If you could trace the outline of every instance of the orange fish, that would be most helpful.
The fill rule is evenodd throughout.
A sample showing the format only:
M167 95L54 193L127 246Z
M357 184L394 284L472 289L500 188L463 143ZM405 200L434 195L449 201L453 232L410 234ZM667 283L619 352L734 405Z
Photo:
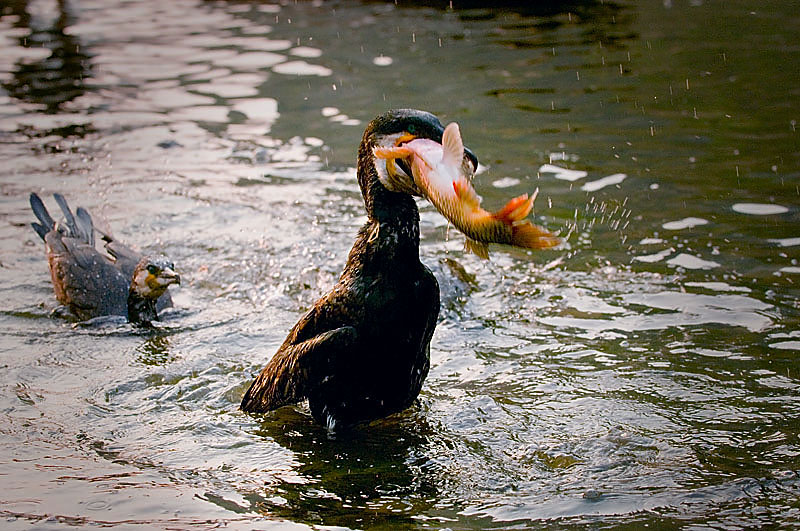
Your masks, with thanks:
M525 219L532 209L538 189L529 197L527 193L513 198L504 207L493 213L480 207L481 200L470 183L473 170L471 164L464 157L464 148L458 125L451 122L444 130L441 144L429 139L416 139L393 148L378 147L373 150L376 157L390 160L401 158L410 162L414 181L425 197L461 232L467 237L465 248L482 258L488 258L488 243L498 243L533 249L554 248L561 240L545 229Z

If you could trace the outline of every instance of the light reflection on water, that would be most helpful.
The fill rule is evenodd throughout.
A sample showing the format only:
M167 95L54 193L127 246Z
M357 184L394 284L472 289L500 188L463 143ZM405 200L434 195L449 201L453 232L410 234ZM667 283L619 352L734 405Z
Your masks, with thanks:
M745 527L799 520L797 271L797 106L786 76L799 61L790 46L793 13L777 17L734 3L721 14L716 6L588 2L455 11L377 3L291 4L141 0L117 9L104 2L9 2L0 15L0 157L7 174L0 184L4 207L0 212L2 360L2 470L15 484L0 496L8 525L116 523L163 527L267 527L273 522L350 527L475 528L516 526L711 525ZM419 106L459 122L467 144L482 158L476 185L490 208L514 194L540 189L536 217L568 238L563 250L535 255L498 249L489 264L462 252L462 240L429 205L421 203L422 257L441 279L443 314L432 343L432 368L417 408L333 439L300 408L252 418L236 411L246 386L302 312L335 281L364 214L353 168L357 142L368 119L391 106ZM75 206L84 205L126 242L170 254L187 282L173 293L177 306L157 329L148 332L113 323L78 326L48 315L55 306L40 243L31 230L27 194L63 191Z

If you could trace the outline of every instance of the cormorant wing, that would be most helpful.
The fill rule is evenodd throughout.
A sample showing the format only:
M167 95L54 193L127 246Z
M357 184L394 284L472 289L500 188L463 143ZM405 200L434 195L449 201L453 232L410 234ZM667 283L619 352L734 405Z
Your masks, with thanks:
M357 341L357 330L351 326L341 326L331 329L319 330L324 327L320 321L320 312L321 304L317 304L294 327L284 343L270 360L246 392L241 403L241 410L248 412L264 412L297 402L307 397L308 389L319 383L315 381L329 364L331 358L349 350Z
M104 241L104 247L109 254L113 257L117 266L127 277L132 278L136 266L143 256L143 254L117 240L110 234L99 231Z
M127 315L127 299L130 282L114 264L86 242L80 239L64 237L56 231L51 231L45 237L50 250L48 257L50 263L51 275L56 297L61 303L67 305L79 318L84 319L105 315Z

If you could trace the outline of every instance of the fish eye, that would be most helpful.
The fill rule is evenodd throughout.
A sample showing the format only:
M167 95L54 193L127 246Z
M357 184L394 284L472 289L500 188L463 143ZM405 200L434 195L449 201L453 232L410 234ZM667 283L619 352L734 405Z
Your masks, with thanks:
M147 266L147 271L151 274L155 275L157 272L157 268L155 265L151 264Z

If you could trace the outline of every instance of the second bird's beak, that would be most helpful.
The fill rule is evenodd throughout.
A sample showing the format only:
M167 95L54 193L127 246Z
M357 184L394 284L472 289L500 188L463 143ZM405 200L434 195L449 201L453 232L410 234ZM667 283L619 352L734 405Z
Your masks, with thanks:
M159 279L163 285L180 284L181 280L179 275L173 270L168 268L161 271L158 276Z

